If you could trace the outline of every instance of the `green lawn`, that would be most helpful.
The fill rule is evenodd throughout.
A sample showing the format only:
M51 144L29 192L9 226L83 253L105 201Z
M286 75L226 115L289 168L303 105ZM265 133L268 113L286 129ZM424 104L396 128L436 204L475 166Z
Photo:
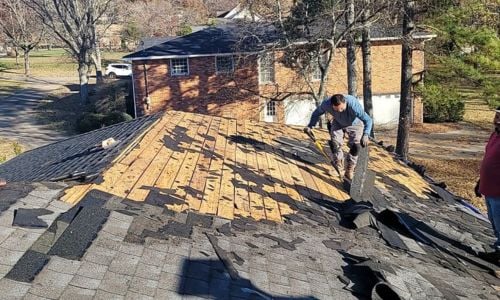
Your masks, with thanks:
M77 77L77 64L67 52L63 49L55 49L53 50L46 50L32 51L30 58L31 74L32 76L49 77ZM19 57L19 65L16 65L15 58L11 57L2 57L0 60L0 76L2 73L19 74L24 74L24 62L22 57ZM106 52L102 51L103 69L108 63L118 61L129 52Z

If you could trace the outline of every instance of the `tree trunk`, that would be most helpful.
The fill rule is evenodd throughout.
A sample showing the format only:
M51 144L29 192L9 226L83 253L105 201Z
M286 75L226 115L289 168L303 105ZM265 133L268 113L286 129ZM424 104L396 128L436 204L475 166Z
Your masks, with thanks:
M356 55L355 50L356 52L355 41L355 36L354 32L350 30L350 32L346 35L347 49L347 64L348 94L355 96L357 96L357 83L356 60ZM349 25L354 23L354 0L346 0L347 11L345 16L346 20L346 24Z
M24 71L25 76L29 76L30 74L30 65L29 54L30 50L24 50L24 54L23 52L24 58L24 65L25 73Z
M373 120L373 113L372 90L371 53L371 43L370 28L365 25L362 31L362 41L361 45L362 49L363 71L363 97L364 109ZM366 9L363 16L365 21L369 13L368 9ZM371 132L371 137L374 138L374 125ZM369 0L364 3L368 4Z
M101 48L97 47L96 48L94 52L91 56L92 60L96 70L96 84L100 84L103 82L102 63L102 59L100 49Z
M80 100L82 104L88 104L88 96L89 92L88 87L88 78L87 74L88 68L88 64L85 62L79 62L78 71L79 75L80 91Z
M315 97L316 106L319 106L326 96L326 83L331 65L333 64L334 56L336 48L332 47L329 51L328 54L328 58L326 62L325 63L323 71L322 69L321 79L318 92L317 97ZM320 128L326 128L327 121L326 116L324 113L320 118L319 123Z
M15 54L16 64L16 68L19 68L19 50L17 46L14 47Z
M404 5L403 32L402 58L401 83L400 111L397 140L396 152L402 159L406 160L408 159L409 145L409 136L411 112L412 96L412 42L411 37L414 26L414 0L405 0Z

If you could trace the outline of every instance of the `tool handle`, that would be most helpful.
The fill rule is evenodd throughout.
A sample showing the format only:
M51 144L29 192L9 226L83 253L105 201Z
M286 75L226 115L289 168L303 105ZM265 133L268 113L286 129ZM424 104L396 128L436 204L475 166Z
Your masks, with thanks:
M316 142L316 139L313 132L311 131L313 130L308 130L310 131L305 131L306 134L311 138L313 142Z

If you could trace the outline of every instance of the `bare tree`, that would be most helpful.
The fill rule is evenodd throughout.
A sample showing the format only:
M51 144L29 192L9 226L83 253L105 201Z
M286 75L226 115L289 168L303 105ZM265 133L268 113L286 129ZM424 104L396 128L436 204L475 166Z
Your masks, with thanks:
M126 9L126 19L130 27L136 27L138 32L138 36L147 37L156 37L171 36L175 34L180 24L180 19L175 13L174 15L175 9L171 3L161 0L153 0L151 1L137 1L133 3L130 3Z
M93 44L93 50L91 54L91 59L96 71L96 83L98 84L103 82L102 63L102 59L100 47L100 37L104 36L109 28L114 24L118 23L120 16L119 11L123 4L122 1L114 1L110 2L107 8L104 12L102 16L93 24L92 29L94 32L93 36L94 38L92 42Z
M269 9L269 1L263 1L268 3L259 15L276 25L279 42L268 48L274 51L283 51L285 55L284 63L289 67L297 71L302 77L308 88L310 94L318 105L325 95L328 76L337 49L346 39L351 32L363 28L362 16L365 16L367 21L373 21L387 6L390 1L382 0L365 14L367 7L365 2L356 2L357 6L352 16L349 16L350 23L346 23L349 7L346 3L351 1L307 0L297 1L275 0L273 8Z
M354 30L350 30L346 35L347 61L347 76L348 90L348 94L355 96L357 96L357 82L356 59L356 47L355 34ZM354 27L355 18L355 9L354 0L346 0L346 7L345 22L348 27ZM366 7L361 17L366 17L368 8Z
M402 49L401 82L401 96L399 122L396 149L396 153L401 156L402 159L407 160L409 149L409 133L411 121L412 89L412 80L413 76L412 71L412 57L413 52L412 47L412 36L415 26L414 22L415 14L415 0L404 0L403 13L403 42Z
M96 27L99 21L103 18L110 7L112 0L23 0L39 17L46 26L52 30L52 32L60 38L68 48L71 55L77 61L80 86L80 98L83 103L88 103L88 72L92 54L95 53L95 49L98 39L96 35Z
M372 79L371 56L371 47L370 24L368 18L370 14L370 9L367 5L362 17L364 24L362 31L362 36L361 47L362 51L363 73L363 97L364 109L373 119L372 85ZM374 130L372 126L371 136L374 137ZM366 4L370 4L370 0L363 0Z
M24 4L22 0L0 0L0 27L15 48L16 50L16 64L18 54L17 49L19 48L23 51L25 76L30 76L30 63L29 56L31 51L39 44L45 33L44 26L40 22L36 15Z

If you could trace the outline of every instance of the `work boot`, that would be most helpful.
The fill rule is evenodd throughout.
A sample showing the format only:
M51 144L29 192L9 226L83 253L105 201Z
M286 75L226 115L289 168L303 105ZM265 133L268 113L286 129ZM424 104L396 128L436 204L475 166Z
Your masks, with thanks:
M354 172L355 166L354 164L348 162L345 169L345 175L344 175L348 180L352 180L354 176Z

